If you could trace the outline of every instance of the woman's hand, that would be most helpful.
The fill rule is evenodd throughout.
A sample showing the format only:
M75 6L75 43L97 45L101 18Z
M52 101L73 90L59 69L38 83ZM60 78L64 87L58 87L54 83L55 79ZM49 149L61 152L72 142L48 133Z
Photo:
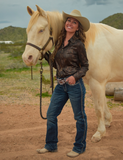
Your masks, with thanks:
M71 76L67 78L66 81L67 82L71 85L74 85L76 82L75 78L73 77L75 76Z

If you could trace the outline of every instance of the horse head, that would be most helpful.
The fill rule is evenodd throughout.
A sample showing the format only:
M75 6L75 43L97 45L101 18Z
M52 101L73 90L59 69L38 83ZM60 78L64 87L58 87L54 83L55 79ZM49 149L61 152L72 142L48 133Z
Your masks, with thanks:
M48 44L47 42L49 38L50 36L51 38L51 31L50 33L51 25L51 21L49 17L47 12L42 9L38 6L36 4L37 10L37 11L32 10L29 6L27 6L27 10L30 16L31 16L28 26L26 30L27 34L27 44L25 48L25 50L22 56L22 58L26 65L29 66L35 65L40 57L41 57L41 52L40 54L39 50L42 50L43 55L46 51L47 51L51 49L53 45L53 41L51 41L49 40ZM53 39L56 37L52 37ZM47 43L47 45L45 44Z

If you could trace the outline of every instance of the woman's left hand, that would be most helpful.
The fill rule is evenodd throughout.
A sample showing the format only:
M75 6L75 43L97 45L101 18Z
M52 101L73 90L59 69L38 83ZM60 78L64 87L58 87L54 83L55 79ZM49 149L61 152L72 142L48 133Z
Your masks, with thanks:
M67 78L66 81L67 82L71 85L74 85L76 82L75 78L73 77L75 76L71 76Z

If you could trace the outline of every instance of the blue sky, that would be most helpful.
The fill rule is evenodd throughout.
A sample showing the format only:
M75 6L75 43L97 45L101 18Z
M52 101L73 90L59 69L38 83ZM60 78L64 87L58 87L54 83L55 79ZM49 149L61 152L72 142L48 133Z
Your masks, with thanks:
M36 6L34 5L38 5L39 6L46 11L52 11L56 10L62 13L62 11L69 13L74 9L76 9L80 10L81 14L86 17L91 21L89 22L97 23L101 21L109 16L114 14L117 13L123 13L123 0L0 0L0 29L7 27L11 25L12 26L18 27L27 28L28 23L30 18L29 14L27 12L27 6L29 6L34 10L36 10Z

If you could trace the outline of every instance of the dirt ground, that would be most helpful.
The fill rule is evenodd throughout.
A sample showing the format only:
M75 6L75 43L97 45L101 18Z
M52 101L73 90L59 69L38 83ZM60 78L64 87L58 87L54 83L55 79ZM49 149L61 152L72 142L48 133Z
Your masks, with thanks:
M73 117L73 113L69 101L65 106L61 114L58 118L58 134L59 132L58 139L59 139L58 146L58 152L52 153L51 152L44 154L37 154L36 149L43 148L45 144L46 126L46 120L41 119L39 109L39 97L35 98L25 94L22 99L17 99L14 101L10 99L1 99L0 104L0 160L67 160L72 159L66 156L67 152L71 151L74 142L76 131L75 125L75 121ZM111 109L111 111L113 118L113 122L111 123L111 127L107 129L106 135L104 136L100 142L96 143L92 143L91 140L92 135L96 132L97 126L97 121L93 105L91 93L88 91L86 95L86 112L88 120L87 144L86 152L73 159L78 160L123 160L123 107L121 106L115 107ZM45 116L50 99L51 98L43 98L43 115Z

